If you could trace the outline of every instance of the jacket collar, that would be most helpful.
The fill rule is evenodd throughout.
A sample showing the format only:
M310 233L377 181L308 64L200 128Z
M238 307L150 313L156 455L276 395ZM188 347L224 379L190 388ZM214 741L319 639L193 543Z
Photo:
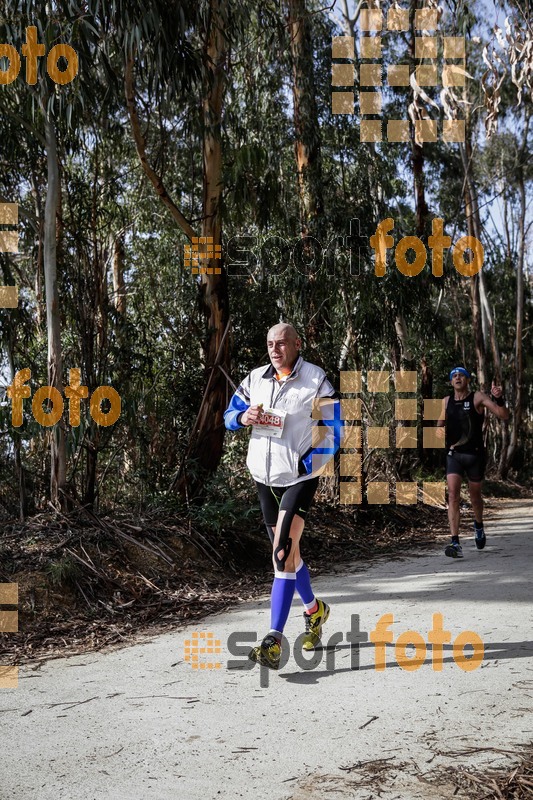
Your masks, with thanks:
M304 361L300 354L297 359L292 370L287 379L293 378L297 376L302 366ZM262 375L262 378L267 379L271 379L275 377L276 371L272 364L270 364Z

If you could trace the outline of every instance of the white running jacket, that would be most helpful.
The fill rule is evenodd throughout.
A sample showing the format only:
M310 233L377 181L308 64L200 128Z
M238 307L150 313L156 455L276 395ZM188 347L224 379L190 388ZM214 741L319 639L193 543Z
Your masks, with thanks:
M250 406L263 404L265 425L253 425L248 449L247 466L253 478L257 481L270 486L287 486L315 477L332 457L340 445L340 405L337 394L321 368L303 360L300 355L289 376L281 382L276 379L273 365L263 366L253 370L242 382L233 396L224 415L225 427L230 430L236 430L243 427L240 421L241 416ZM316 399L326 397L335 398L335 402L327 404L319 412Z

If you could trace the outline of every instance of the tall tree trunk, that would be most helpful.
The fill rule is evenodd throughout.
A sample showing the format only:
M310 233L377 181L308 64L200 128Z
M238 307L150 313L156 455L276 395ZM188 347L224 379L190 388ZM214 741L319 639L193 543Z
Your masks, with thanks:
M519 166L518 177L518 186L520 201L519 232L519 246L516 283L516 328L515 351L514 404L513 422L507 454L507 463L505 467L505 473L512 464L517 448L523 413L523 356L522 337L524 310L524 272L526 239L525 222L527 210L526 195L523 171Z
M292 83L295 142L301 237L314 236L320 241L325 233L323 223L322 169L319 128L314 76L314 66L311 28L305 0L287 0L288 16L288 28L292 66ZM305 315L308 321L306 331L308 343L317 354L317 345L329 328L324 319L324 308L318 295L316 276L312 270L308 277ZM309 245L303 250L307 261L313 261L313 247Z
M411 128L411 163L412 169L416 219L416 235L425 242L426 225L429 212L425 196L424 155L423 145L416 142L413 124ZM394 310L394 327L396 335L391 348L392 361L396 370L405 369L414 369L416 366L408 346L408 331L405 316L393 301L392 306ZM414 69L415 61L415 11L417 7L417 0L411 0L409 8L409 23L411 33L409 43L409 54L412 68ZM417 279L426 281L426 277L422 275Z
M199 412L178 474L177 487L180 494L190 499L201 495L206 475L215 472L221 458L224 438L223 414L227 404L227 381L225 374L230 369L229 304L227 277L220 260L209 259L207 263L208 273L201 276L199 301L207 332L203 347L205 363L205 388ZM222 244L221 210L222 190L222 158L221 123L225 82L227 47L225 32L227 21L223 12L224 0L211 0L204 54L204 63L206 72L204 97L202 105L203 117L203 211L202 236L212 239L214 246ZM187 467L189 463L193 468L188 474Z
M47 116L46 104L43 105L48 176L44 220L44 244L43 251L46 303L48 346L48 385L57 389L63 397L62 377L63 373L60 322L60 311L57 278L56 250L57 244L57 217L60 190L56 135L53 120ZM51 430L51 465L50 486L52 503L58 507L66 508L66 451L64 430L61 419Z
M424 406L424 400L433 398L433 374L425 355L420 358L420 395L421 399L420 406L420 414L422 433L418 438L418 457L427 469L433 469L436 465L438 454L434 449L428 449L423 447L423 429L434 426L434 421L424 420L423 414Z
M298 175L298 186L300 205L301 232L303 236L320 233L320 224L319 215L323 214L322 173L318 116L315 92L313 52L309 17L304 0L288 0L288 26L292 64L293 81L292 81L295 136L295 152Z
M92 251L90 264L92 275L88 285L93 301L88 312L84 329L92 333L90 345L86 347L85 371L91 392L95 389L101 380L102 366L105 362L108 348L108 313L109 305L107 275L107 250L102 248L98 235L98 224L99 208L98 204L99 182L107 179L106 170L106 161L101 162L99 150L96 146L92 187L92 204L90 237L92 244ZM97 471L100 448L101 432L96 422L91 419L87 430L86 449L86 470L83 485L83 504L92 509L97 498Z
M489 337L492 354L495 379L499 382L501 378L501 362L500 353L494 321L486 291L483 270L480 270L477 274L471 277L471 301L478 376L478 382L482 390L487 390L488 384L485 338ZM468 82L464 82L463 99L466 103L465 142L459 146L464 171L463 194L469 235L475 237L481 242L482 236L482 230L477 191L472 171L473 157L471 137L472 133L470 120L471 116L470 110L472 98L468 96ZM468 61L465 61L465 68L468 72Z
M480 389L484 391L487 386L486 353L483 332L482 314L480 294L481 271L470 278L470 288L473 331L476 354L477 378ZM467 134L465 144L459 144L464 172L463 195L467 223L468 235L480 239L481 229L475 186L471 176L472 153L467 124Z
M227 277L221 259L209 258L202 262L210 272L200 276L199 305L205 321L206 337L202 345L204 360L205 388L200 406L179 471L171 486L188 500L202 497L206 477L216 471L222 454L224 435L223 413L227 403L227 380L224 373L230 371L229 304ZM212 237L212 244L221 246L222 232L221 226L222 170L221 125L224 92L227 45L225 31L227 24L225 13L228 5L221 0L210 0L204 40L204 83L202 107L203 129L203 217L201 237ZM181 229L190 240L197 235L192 226L172 200L162 180L149 163L146 151L146 144L138 118L133 77L133 56L127 59L125 74L125 90L132 131L141 165L159 197Z
M21 438L17 431L13 433L12 439L15 456L15 475L17 483L19 495L19 517L22 522L28 514L28 497L26 485L26 473L22 462L21 453ZM15 372L15 362L14 355L16 336L16 325L8 332L6 352L9 369L10 384L13 383Z
M414 183L415 204L416 218L416 235L420 238L424 238L429 211L425 196L424 153L423 144L416 143L414 131L414 124L411 127L411 160ZM415 41L416 37L415 28L415 11L418 5L416 0L411 0L409 8L409 21L410 29L409 52L412 70L416 64L415 55Z
M485 338L488 334L492 353L495 379L498 383L501 379L501 362L500 353L494 320L487 294L482 270L471 278L473 304L479 317L476 329L476 353L478 349L478 337L482 343L483 365L481 370L478 363L478 370L483 376L483 381L478 375L481 388L485 389L488 385L488 378L486 368ZM464 195L469 236L474 236L481 242L482 232L476 186L471 173L472 156L470 143L468 140L461 149L465 174Z
M126 310L126 297L124 277L124 235L120 234L115 238L113 246L114 250L113 255L113 301L116 309L121 317L125 316Z
M36 324L38 336L40 335L43 318L43 302L42 289L43 265L43 250L44 224L42 204L38 181L32 165L31 172L31 181L35 206L36 217L38 233L38 245L36 263L34 288L36 300Z
M403 313L397 311L395 319L396 342L393 351L393 358L395 369L410 369L414 366L412 353L409 348L408 343L408 334L407 325Z

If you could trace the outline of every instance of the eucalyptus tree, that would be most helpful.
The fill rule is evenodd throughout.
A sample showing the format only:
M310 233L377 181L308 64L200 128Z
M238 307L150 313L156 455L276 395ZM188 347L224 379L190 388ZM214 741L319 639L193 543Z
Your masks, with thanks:
M125 94L132 134L143 170L161 201L169 211L181 232L194 245L202 238L214 248L221 248L222 236L223 161L221 132L227 76L227 60L230 43L242 36L246 14L238 4L209 0L200 3L154 0L149 3L118 1L105 6L96 2L88 4L88 10L93 13L96 27L110 32L103 47L124 51L124 63L117 68L124 77ZM214 254L202 259L203 269L198 279L198 300L204 320L204 334L201 341L205 379L203 395L175 483L182 496L190 498L200 491L206 474L215 470L221 457L224 432L222 416L227 398L226 375L229 369L230 351L230 318L226 272ZM148 144L149 108L145 130L138 102L151 96L201 109L201 130L199 144L202 162L202 200L194 209L195 221L190 220L182 210L178 191L173 197L154 161Z
M31 57L31 48L40 56L48 52L58 39L70 41L73 30L72 19L64 16L56 5L37 3L31 2L7 2L0 27L2 41L11 42L15 49L26 54L26 71L21 70L12 82L3 88L1 104L4 113L14 114L13 119L20 121L24 129L30 131L33 139L45 148L47 171L46 196L42 224L44 281L45 285L48 349L48 384L61 394L62 390L63 369L60 314L61 306L58 289L57 262L57 215L60 199L59 167L57 146L56 115L66 112L69 117L76 97L71 85L61 85L50 77L48 59ZM50 435L51 449L50 490L52 503L64 506L66 501L66 453L64 428L57 424ZM36 33L38 38L31 46L27 43ZM67 69L74 68L74 64L68 64Z
M531 161L531 130L533 78L533 20L529 4L514 0L504 1L498 4L505 13L505 32L497 24L493 27L491 40L484 48L483 59L487 68L482 81L486 111L485 127L489 140L487 164L492 163L492 173L499 177L499 183L503 183L503 192L505 247L509 260L516 263L514 370L511 386L513 398L513 415L509 441L505 440L500 461L500 475L505 476L516 459L523 427L522 423L525 403L524 380L525 361L524 357L525 273L527 265L527 245L532 222L528 219L528 191L532 182ZM490 139L500 127L503 131L491 144ZM515 224L509 219L509 208ZM515 227L515 237L510 233Z

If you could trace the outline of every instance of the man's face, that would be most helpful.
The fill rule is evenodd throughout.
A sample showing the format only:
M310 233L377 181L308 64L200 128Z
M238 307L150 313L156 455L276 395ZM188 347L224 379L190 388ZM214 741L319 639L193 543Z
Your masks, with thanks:
M267 347L269 356L272 364L277 371L291 369L298 357L301 341L298 337L296 337L288 330L277 332L274 330L268 332L267 341Z
M456 372L452 374L451 383L455 391L460 392L464 392L468 387L469 383L469 379L462 372Z

